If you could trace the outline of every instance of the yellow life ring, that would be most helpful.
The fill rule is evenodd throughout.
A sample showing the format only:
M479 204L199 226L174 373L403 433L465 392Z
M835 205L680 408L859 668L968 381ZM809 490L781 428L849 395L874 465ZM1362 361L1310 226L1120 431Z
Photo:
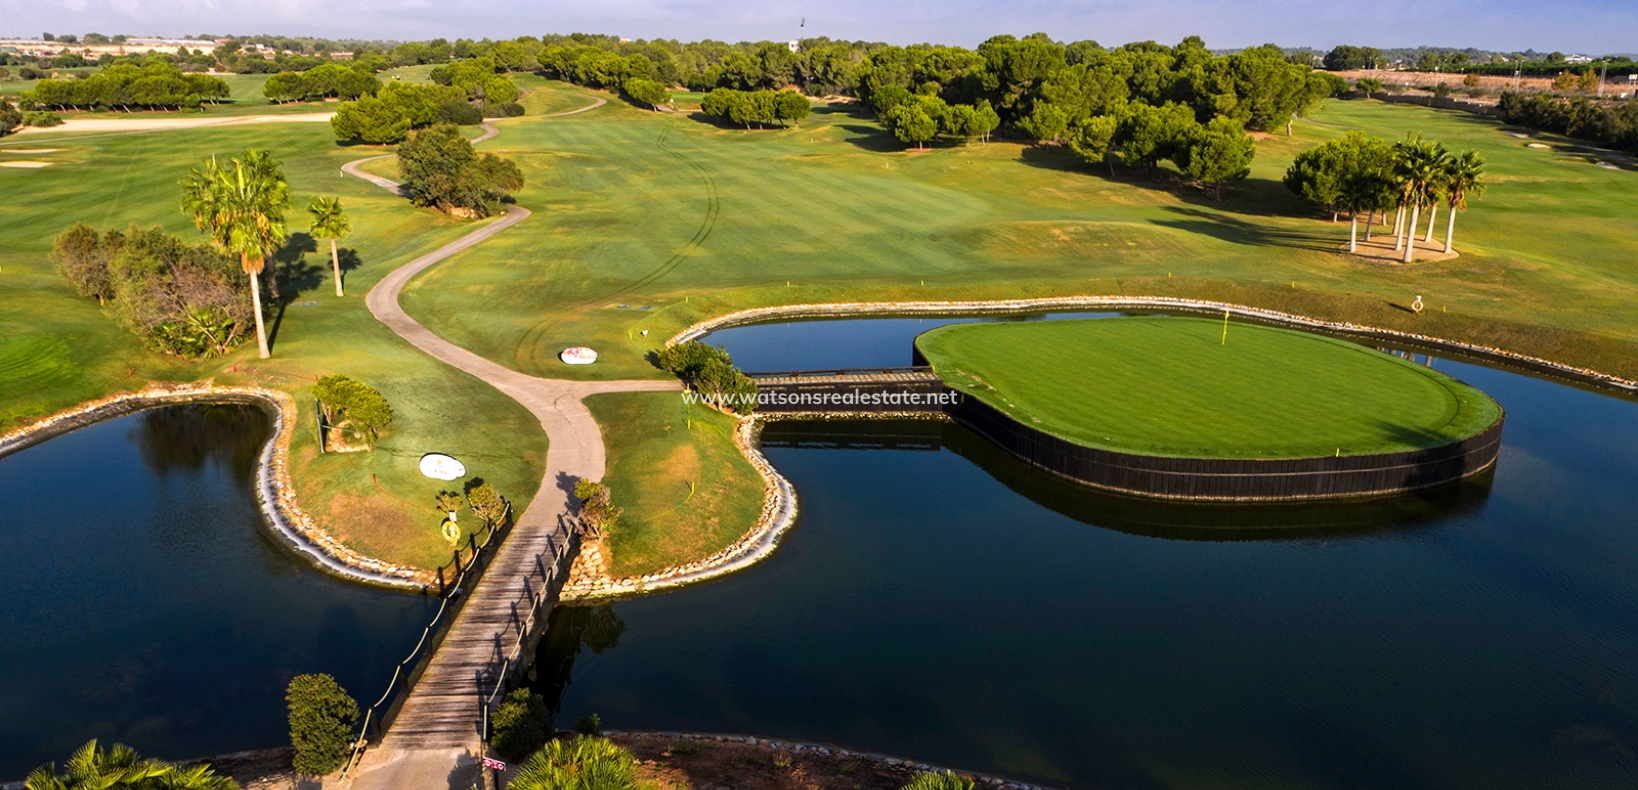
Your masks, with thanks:
M446 519L441 526L441 531L444 538L453 545L458 543L461 535L459 527L455 521Z

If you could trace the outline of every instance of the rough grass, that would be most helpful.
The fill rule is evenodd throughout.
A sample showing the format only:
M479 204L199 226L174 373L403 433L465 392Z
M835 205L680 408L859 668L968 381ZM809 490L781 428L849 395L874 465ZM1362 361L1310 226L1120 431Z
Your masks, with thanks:
M800 128L742 131L678 114L646 112L619 102L571 117L514 120L484 148L513 155L529 181L518 201L537 212L526 224L421 279L405 301L408 310L448 338L521 371L590 378L660 376L644 358L678 329L709 315L756 305L847 299L974 299L1075 293L1160 294L1222 299L1487 343L1618 373L1638 376L1638 268L1638 216L1627 208L1638 174L1594 167L1566 141L1546 137L1563 151L1529 150L1495 121L1462 113L1366 101L1330 103L1292 137L1261 140L1252 175L1219 203L1173 177L1082 168L1061 149L996 142L909 155L874 122L841 106L820 107ZM1278 180L1294 154L1355 127L1394 140L1414 129L1457 149L1478 148L1490 161L1491 190L1457 221L1458 259L1401 267L1345 254L1348 227L1291 197ZM556 361L556 352L578 343L602 353L599 365L570 370ZM1405 307L1419 294L1432 309L1416 316Z
M1204 319L1157 317L1091 320L940 326L918 338L917 345L946 383L1001 410L1021 423L1085 446L1152 455L1224 458L1281 458L1384 453L1436 447L1476 434L1493 424L1501 410L1488 396L1438 371L1349 342L1288 330L1248 324L1230 324Z
M421 478L415 466L421 453L435 451L453 454L519 506L527 505L540 481L547 443L538 422L515 402L479 381L430 359L373 320L362 297L384 273L469 231L473 225L413 207L360 180L340 176L339 164L373 151L337 146L324 124L262 124L250 126L131 134L79 135L46 132L0 143L0 153L11 147L63 149L56 153L30 156L57 163L41 170L0 169L0 301L0 429L108 392L140 388L153 381L205 380L274 386L296 394L301 410L295 432L293 472L300 500L324 525L355 548L391 560L432 568L447 556L432 506L435 492L460 485ZM327 249L300 235L279 259L282 298L270 311L274 358L259 362L252 342L225 359L193 363L148 351L93 301L77 298L47 260L52 236L77 220L103 228L158 224L192 239L198 236L179 208L179 178L211 154L233 155L250 146L267 148L281 161L292 183L292 230L305 230L305 204L314 193L341 195L355 228L340 246L356 267L346 274L348 297L335 298ZM373 453L318 456L309 387L316 375L344 373L379 388L396 409L396 422Z
M603 429L607 452L606 482L610 487L614 502L625 512L608 536L610 572L617 576L645 574L707 556L733 542L752 526L762 509L762 480L733 444L734 419L701 405L686 405L676 393L601 394L587 399L586 403Z

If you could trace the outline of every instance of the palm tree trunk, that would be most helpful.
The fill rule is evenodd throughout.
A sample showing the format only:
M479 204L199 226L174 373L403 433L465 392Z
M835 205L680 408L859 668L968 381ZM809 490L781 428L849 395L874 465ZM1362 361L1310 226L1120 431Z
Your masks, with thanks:
M1365 241L1370 242L1375 219L1375 210L1373 207L1368 214L1368 218L1365 235Z
M339 297L344 295L342 275L339 266L339 261L337 243L337 238L330 239L332 252L333 273L334 273L336 295Z
M1412 263L1416 241L1415 229L1418 223L1419 217L1419 204L1414 204L1412 208L1407 228L1408 232L1405 241L1405 250L1403 259L1403 263Z
M1448 254L1453 251L1453 238L1454 226L1457 212L1454 206L1451 206L1450 215L1448 221L1444 247L1444 252Z
M1430 206L1429 223L1425 237L1422 241L1432 243L1436 216L1438 209L1438 203L1436 202Z
M1350 253L1357 253L1357 241L1358 233L1357 212L1350 211L1351 220L1350 239L1349 249Z
M250 275L252 288L253 310L256 324L259 358L266 359L270 357L261 304L258 273L252 271Z
M1394 229L1394 233L1396 237L1396 243L1394 249L1397 251L1403 248L1403 229L1405 214L1405 207L1402 203L1397 209Z

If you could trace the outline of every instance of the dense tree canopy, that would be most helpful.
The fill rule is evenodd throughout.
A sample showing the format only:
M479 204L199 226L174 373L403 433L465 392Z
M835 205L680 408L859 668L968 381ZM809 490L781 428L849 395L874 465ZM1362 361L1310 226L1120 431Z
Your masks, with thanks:
M362 68L332 63L327 63L303 72L294 71L277 73L268 77L263 92L270 101L277 102L298 101L312 101L327 98L338 98L352 100L367 94L374 94L381 89L382 85L372 72Z
M492 154L476 152L469 141L460 135L452 124L440 124L411 134L398 148L399 170L415 204L432 207L455 215L481 217L495 213L509 194L523 188L523 175L515 163Z
M413 129L420 129L439 122L465 124L481 122L482 113L468 101L465 90L457 86L421 85L399 82L390 82L374 95L362 95L355 101L343 102L330 122L337 139L354 140L375 144L388 144L400 141Z
M228 84L219 78L201 74L184 73L169 61L158 60L138 65L126 63L109 67L82 79L42 80L36 83L34 89L21 95L25 109L35 108L96 110L171 109L200 106L201 102L226 98L229 94Z
M811 102L797 91L791 90L773 91L769 90L741 91L718 87L701 100L701 111L706 115L749 128L752 123L762 126L774 123L785 125L787 121L798 125L811 112Z

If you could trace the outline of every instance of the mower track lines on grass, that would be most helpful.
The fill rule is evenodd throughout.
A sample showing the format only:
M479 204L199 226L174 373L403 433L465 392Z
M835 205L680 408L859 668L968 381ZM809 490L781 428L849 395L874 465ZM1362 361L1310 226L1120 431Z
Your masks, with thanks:
M656 140L657 147L686 164L697 173L704 188L707 200L707 212L701 224L687 243L663 263L639 279L620 287L582 301L579 307L617 297L653 283L678 267L703 245L713 231L720 213L720 200L714 179L706 169L695 160L669 146L666 142L676 127L669 124ZM514 363L521 370L526 359L535 372L543 372L539 362L543 357L534 350L546 333L562 319L559 315L541 320L528 330L515 348ZM554 355L546 354L545 359Z

